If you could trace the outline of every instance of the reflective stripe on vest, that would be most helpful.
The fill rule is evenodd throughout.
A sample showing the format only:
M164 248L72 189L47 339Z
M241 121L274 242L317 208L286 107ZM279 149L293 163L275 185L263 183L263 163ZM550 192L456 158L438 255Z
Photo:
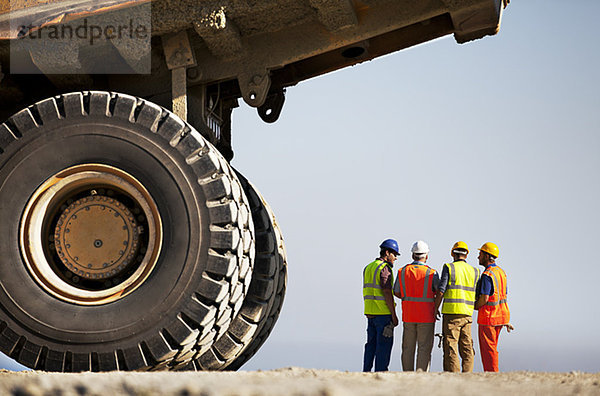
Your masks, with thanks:
M477 282L479 278L479 270L469 265L463 261L457 261L452 263L446 264L449 272L449 279L447 287L444 294L444 300L442 308L442 313L447 314L455 314L472 315L475 303L475 293Z
M389 315L391 313L385 301L382 288L380 283L381 279L381 270L387 265L385 261L377 259L365 267L363 274L363 289L364 313L368 315ZM392 283L393 281L393 274L389 274L392 276Z
M507 299L503 299L498 301L492 302L487 301L486 305L490 306L494 306L502 304L507 304Z
M495 273L493 272L495 271L489 271L491 274L493 279L494 291L494 296L492 297L496 297L498 288L499 283ZM487 301L486 305L491 306L495 306L503 303L506 304L507 302L507 298L503 298L496 301L490 301L488 298L488 303ZM507 289L505 284L504 295L505 297L507 294ZM488 271L484 272L485 273Z
M364 300L380 300L385 301L385 297L383 296L374 296L366 295L368 296L363 296Z
M434 294L432 290L432 285L434 270L423 264L416 264L412 263L405 266L400 270L398 275L400 280L401 289L400 294L402 301L402 321L410 323L435 323L434 306Z
M474 302L469 300L461 299L453 299L450 298L443 300L448 303L458 303L465 304L470 306L474 306Z
M510 322L510 312L507 303L507 287L506 276L504 272L500 267L494 266L489 266L483 273L491 277L493 284L494 291L493 295L489 296L488 301L485 305L479 308L478 319L478 324L496 326L507 324Z

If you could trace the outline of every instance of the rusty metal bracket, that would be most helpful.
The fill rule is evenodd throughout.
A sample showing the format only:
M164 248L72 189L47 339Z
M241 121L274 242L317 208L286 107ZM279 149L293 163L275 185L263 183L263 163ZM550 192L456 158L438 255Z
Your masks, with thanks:
M183 120L187 122L187 75L186 68L196 66L195 58L186 31L182 31L172 35L166 35L162 37L163 49L168 69L172 71L172 111Z
M261 119L265 122L270 123L274 123L279 117L281 113L285 100L285 89L281 89L270 93L267 97L264 104L257 109L259 115Z
M249 105L253 107L259 107L264 104L271 85L271 79L268 70L263 70L258 72L239 75L238 80L243 99Z

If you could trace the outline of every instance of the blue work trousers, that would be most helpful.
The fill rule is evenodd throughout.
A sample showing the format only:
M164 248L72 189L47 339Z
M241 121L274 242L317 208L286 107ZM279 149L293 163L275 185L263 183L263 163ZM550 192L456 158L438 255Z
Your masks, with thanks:
M367 333L367 343L365 344L363 368L363 372L370 372L375 361L375 371L388 371L393 343L393 337L385 337L383 334L384 327L391 323L391 315L377 315L372 318L367 318L368 322Z

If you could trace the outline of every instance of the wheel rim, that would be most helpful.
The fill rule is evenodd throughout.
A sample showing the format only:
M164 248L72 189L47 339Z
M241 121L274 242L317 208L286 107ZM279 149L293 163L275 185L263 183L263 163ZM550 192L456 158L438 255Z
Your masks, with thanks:
M101 305L123 298L144 283L156 265L162 245L162 223L156 204L144 186L131 175L115 167L99 164L84 164L68 168L50 177L38 188L29 200L21 219L20 234L20 247L28 269L35 281L45 290L61 300L81 305Z

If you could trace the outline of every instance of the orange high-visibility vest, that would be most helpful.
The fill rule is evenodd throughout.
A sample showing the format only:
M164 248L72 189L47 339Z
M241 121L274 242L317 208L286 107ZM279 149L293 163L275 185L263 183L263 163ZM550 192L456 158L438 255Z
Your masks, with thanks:
M493 295L489 296L488 302L483 306L479 308L478 317L478 324L496 326L508 324L510 320L510 312L507 303L507 280L505 272L499 266L488 266L482 274L489 276L492 279L494 291Z
M408 264L398 270L398 281L400 284L400 293L402 301L402 321L410 323L431 323L435 322L434 306L434 294L432 290L433 277L436 271L426 265Z

